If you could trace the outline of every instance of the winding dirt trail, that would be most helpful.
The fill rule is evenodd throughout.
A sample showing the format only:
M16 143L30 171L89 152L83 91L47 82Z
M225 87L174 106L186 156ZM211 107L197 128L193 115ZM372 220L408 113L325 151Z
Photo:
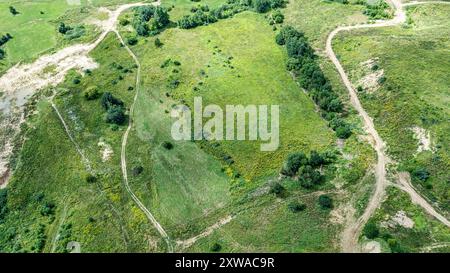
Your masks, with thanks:
M127 191L130 195L138 207L144 212L147 217L157 230L165 241L167 245L169 252L173 252L173 247L171 243L170 239L168 235L160 224L153 215L133 192L129 184L127 172L126 149L128 137L133 125L133 119L134 107L139 93L140 87L141 69L141 65L137 57L131 49L127 46L119 32L115 28L114 31L118 38L135 62L137 66L136 86L136 90L132 105L131 105L129 113L129 123L126 131L123 136L122 140L121 153L121 164L122 172L124 180L125 187Z
M369 219L380 205L385 195L385 190L388 185L388 181L386 177L386 164L389 163L389 159L385 152L385 144L375 128L372 118L368 114L363 107L352 84L349 79L342 65L339 61L332 47L332 41L337 34L343 31L349 31L357 29L386 27L399 25L405 22L407 18L406 13L403 7L421 4L434 3L442 3L449 4L449 2L436 1L430 2L413 2L406 4L402 4L401 0L389 0L395 9L395 17L391 20L378 22L373 24L364 24L352 26L342 26L337 28L329 34L326 43L326 53L335 66L341 78L349 93L351 103L362 118L364 123L364 129L370 138L370 142L377 154L378 159L375 168L376 185L375 190L362 216L356 220L353 219L344 229L342 236L342 252L360 252L361 248L358 244L358 239L362 229ZM413 200L418 200L417 204L423 207L429 213L445 224L447 225L448 221L433 209L429 210L433 207L423 198L417 198L419 195L410 184L403 183L401 188L411 196Z

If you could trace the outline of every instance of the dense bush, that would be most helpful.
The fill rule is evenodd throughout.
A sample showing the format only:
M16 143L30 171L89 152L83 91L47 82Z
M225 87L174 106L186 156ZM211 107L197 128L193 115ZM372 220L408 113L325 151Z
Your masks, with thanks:
M379 230L375 222L373 221L369 221L365 226L363 230L363 234L369 239L373 239L379 236Z
M109 92L105 92L102 96L101 100L101 104L104 109L107 110L112 107L117 106L122 106L125 104L121 100L115 97Z
M285 190L285 189L280 183L276 182L277 183L272 184L269 192L276 195L277 197L281 197L284 194Z
M0 60L4 59L6 55L6 52L2 49L0 47Z
M210 251L211 250L213 252L219 252L222 248L222 246L218 243L214 243L211 247Z
M93 86L92 87L88 87L84 92L83 94L86 100L94 100L100 97L100 93L97 87Z
M11 6L9 6L9 10L12 15L14 15L14 16L19 14L19 13L16 9L15 7Z
M293 176L296 175L300 167L305 165L309 162L305 154L300 152L298 152L289 155L284 164L282 171L282 173L289 176Z
M169 14L167 9L162 7L145 6L135 8L135 12L133 20L133 26L139 36L145 36L145 37L158 34L161 30L161 29L165 27L170 23Z
M7 189L0 189L0 224L3 222L6 215L8 211L7 204Z
M392 16L387 12L389 5L383 0L378 0L377 2L373 3L366 3L366 8L364 12L364 14L368 16L370 19L377 20L389 18Z
M7 42L13 38L9 33L5 33L7 34L1 36L0 39L0 46L2 46L7 43Z
M120 125L121 125L125 122L126 118L125 113L123 107L119 106L112 106L114 107L110 107L107 111L106 118L106 122L109 123Z
M289 202L288 208L291 212L296 213L302 211L304 211L306 209L306 205L302 203L296 202L298 201L294 201L290 203Z
M320 195L318 201L320 206L324 209L331 209L333 206L333 202L331 198L327 195Z

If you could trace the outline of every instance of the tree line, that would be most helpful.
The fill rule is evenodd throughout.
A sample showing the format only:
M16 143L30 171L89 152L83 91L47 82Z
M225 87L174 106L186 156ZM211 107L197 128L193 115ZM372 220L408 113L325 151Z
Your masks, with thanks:
M351 126L341 117L344 111L344 107L342 102L338 95L333 90L330 82L326 77L320 67L317 56L303 33L296 30L290 26L285 26L276 36L276 40L277 44L285 46L289 58L287 62L287 70L292 73L297 80L301 87L308 91L312 98L322 111L322 116L329 122L329 126L334 130L339 138L345 139L351 136Z
M228 0L226 4L223 4L216 8L211 10L206 6L200 6L191 10L192 14L183 16L177 23L178 27L182 29L187 29L194 28L198 26L211 24L216 22L221 19L225 19L231 17L236 14L248 10L253 10L259 13L264 13L272 9L284 7L285 3L284 0Z

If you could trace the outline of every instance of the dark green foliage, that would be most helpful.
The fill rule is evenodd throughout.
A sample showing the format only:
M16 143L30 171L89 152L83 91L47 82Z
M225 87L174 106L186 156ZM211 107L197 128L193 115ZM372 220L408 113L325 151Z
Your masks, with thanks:
M137 176L141 174L144 170L145 169L141 166L137 166L132 169L133 176Z
M288 204L288 208L291 212L295 213L303 211L306 209L306 205L302 203L296 202L298 201L294 201Z
M272 13L272 18L274 23L279 24L283 23L284 19L284 16L280 10L277 10Z
M127 42L129 46L130 45L132 46L137 44L138 43L138 39L135 37L131 37L127 38Z
M89 183L95 183L97 181L97 177L96 176L92 174L88 174L87 176L86 174L86 182Z
M163 46L163 44L160 40L159 38L156 38L154 42L155 46L159 48Z
M7 43L7 42L13 38L9 33L5 33L7 34L1 36L0 39L0 46L2 46Z
M323 175L321 175L319 171L315 170L314 168L309 165L307 165L301 167L298 172L298 178L301 186L307 189L309 189L321 183L324 179Z
M16 15L20 14L13 6L9 6L9 10L11 14L15 16Z
M100 93L97 87L93 86L86 89L83 94L86 100L94 100L100 97L101 94Z
M222 248L222 246L218 243L217 242L213 244L210 249L212 252L219 252Z
M45 216L49 216L54 215L56 207L56 205L52 202L45 202L40 211L41 215Z
M2 223L4 219L8 212L7 203L7 189L0 189L0 224Z
M43 248L44 249L46 241L45 229L45 225L41 224L39 224L39 227L37 231L36 237L36 241L33 247L32 248L33 251L38 252L42 252Z
M6 52L2 49L0 47L0 60L4 59L6 55Z
M430 172L425 168L418 168L413 171L412 170L412 174L413 178L423 182L425 182L429 179L430 175Z
M173 145L172 143L168 141L164 141L162 144L162 147L168 150L172 150L174 146Z
M276 182L277 183L272 184L270 189L270 193L273 194L274 194L278 197L284 196L282 195L285 193L285 189L280 183Z
M363 230L363 234L369 239L373 239L379 236L379 230L375 222L373 221L369 221L365 226Z
M378 0L377 2L373 3L366 3L366 9L363 14L367 15L370 19L376 20L385 19L390 17L390 14L386 11L389 7L389 5L383 0Z
M69 30L73 29L69 26L66 26L65 23L61 22L58 29L59 33L64 34L66 34Z
M331 198L327 195L322 195L320 196L319 197L318 202L321 207L321 208L325 209L329 209L333 208L333 202Z
M101 104L104 109L107 110L112 107L117 106L122 106L125 104L120 99L116 98L109 92L105 92L102 96L101 100Z
M282 173L289 176L295 176L298 171L300 167L307 164L308 160L305 154L300 152L299 152L288 155L288 156L282 170Z
M112 106L114 107L110 107L107 111L106 118L106 122L118 125L122 125L125 122L126 118L125 113L123 107L119 106Z
M133 25L138 35L146 37L150 35L155 35L159 33L161 29L165 27L170 23L169 14L167 9L162 7L145 6L135 8L135 12L133 21Z
M271 9L271 2L268 0L253 0L253 6L256 11L256 12L260 13L264 13Z

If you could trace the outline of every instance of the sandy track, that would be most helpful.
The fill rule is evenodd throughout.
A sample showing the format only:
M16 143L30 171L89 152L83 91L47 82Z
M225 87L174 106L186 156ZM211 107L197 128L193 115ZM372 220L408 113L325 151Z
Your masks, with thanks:
M183 249L187 248L191 246L198 240L202 238L204 238L210 235L217 229L218 229L227 224L233 220L233 216L228 216L222 219L221 219L217 222L211 226L207 228L201 233L191 238L184 240L177 241L176 243Z
M386 176L386 164L390 161L385 152L385 145L375 128L372 118L368 114L363 107L342 65L339 61L332 47L332 41L337 34L343 31L349 31L357 29L386 27L400 25L406 21L406 13L400 0L390 0L395 10L395 15L393 19L372 24L366 24L351 26L343 26L337 28L329 34L326 43L326 53L335 66L340 76L350 95L350 101L353 106L358 112L362 119L364 124L364 129L370 138L370 142L377 154L377 163L375 167L376 186L375 191L370 200L363 214L359 219L350 221L344 229L342 236L342 252L359 252L361 250L358 244L358 239L362 229L369 219L380 205L385 195L385 190L388 184ZM434 210L430 204L417 193L410 183L402 183L401 189L408 193L411 197L413 201L417 201L417 204L421 206L429 213L434 216L443 223L447 225L448 221ZM427 4L432 2L414 2L406 5L407 6L422 4ZM448 2L434 1L432 3L443 3L448 4Z

